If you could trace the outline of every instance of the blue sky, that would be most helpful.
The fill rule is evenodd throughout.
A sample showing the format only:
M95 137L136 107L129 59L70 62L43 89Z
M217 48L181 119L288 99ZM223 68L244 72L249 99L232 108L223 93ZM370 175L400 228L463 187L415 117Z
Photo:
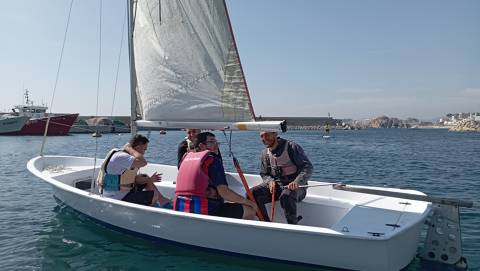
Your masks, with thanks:
M414 117L425 119L440 117L450 112L480 112L480 1L413 0L399 1L377 0L352 1L340 0L227 0L228 6L240 54L256 114L266 116L325 116L329 113L336 118L370 118L382 115L401 118ZM2 15L0 19L0 70L1 88L0 111L8 110L22 101L22 88L30 88L32 100L50 104L69 5L67 0L44 1L30 0L2 1ZM74 4L66 47L53 107L53 112L78 112L84 115L95 115L98 56L98 0L76 0ZM124 0L103 0L102 71L100 85L100 115L110 115L115 75L124 15ZM123 50L114 115L129 115L129 91L126 46Z

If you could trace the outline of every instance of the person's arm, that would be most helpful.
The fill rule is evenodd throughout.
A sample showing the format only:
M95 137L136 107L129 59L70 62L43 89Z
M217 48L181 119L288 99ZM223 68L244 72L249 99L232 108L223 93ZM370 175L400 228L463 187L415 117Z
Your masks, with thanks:
M238 194L232 190L226 185L218 185L217 188L218 193L224 200L245 205L253 207L251 208L257 209L256 205L251 201Z
M162 173L159 174L155 172L149 177L148 175L144 174L137 175L135 178L135 182L138 184L144 184L152 182L157 182L161 181L161 177Z
M294 142L288 141L289 146L288 150L290 158L297 167L298 174L293 182L299 185L306 185L311 176L313 172L313 166L312 164L306 155L302 147Z
M135 159L131 167L134 168L139 168L143 167L147 165L147 162L142 154L137 151L128 143L122 148L128 153L134 157L135 157Z
M248 205L255 209L257 208L255 204L251 201L238 194L229 188L226 179L226 177L222 161L217 157L212 157L207 158L204 162L208 167L208 175L213 186L216 187L217 191L221 198L225 200L244 205Z

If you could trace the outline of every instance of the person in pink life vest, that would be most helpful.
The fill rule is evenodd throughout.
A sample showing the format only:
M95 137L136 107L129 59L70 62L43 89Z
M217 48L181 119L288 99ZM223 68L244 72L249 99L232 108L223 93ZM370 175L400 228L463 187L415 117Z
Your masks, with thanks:
M231 190L228 186L222 160L218 154L218 144L214 134L208 132L204 132L197 135L194 141L195 152L188 152L181 162L177 176L176 191L176 196L174 202L174 209L179 211L233 218L255 219L256 204Z

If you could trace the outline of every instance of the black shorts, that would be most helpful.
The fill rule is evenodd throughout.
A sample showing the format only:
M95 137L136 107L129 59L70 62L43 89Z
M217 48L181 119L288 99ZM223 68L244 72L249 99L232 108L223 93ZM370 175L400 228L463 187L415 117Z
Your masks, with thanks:
M126 196L122 198L122 201L126 201L129 202L148 206L152 204L152 200L154 195L154 191L143 191L146 185L144 184L142 185L137 185L129 191Z
M243 216L243 207L241 204L237 203L223 203L210 215L216 216L232 218L242 218Z

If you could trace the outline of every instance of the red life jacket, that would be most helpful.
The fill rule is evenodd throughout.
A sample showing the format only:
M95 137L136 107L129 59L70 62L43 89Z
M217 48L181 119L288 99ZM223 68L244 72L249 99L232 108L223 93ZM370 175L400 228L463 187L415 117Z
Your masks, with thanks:
M190 152L183 158L182 162L178 171L176 183L176 192L175 192L177 196L196 196L205 197L205 193L207 190L209 182L209 177L207 173L203 168L203 164L208 155L211 152L207 150L200 152Z

